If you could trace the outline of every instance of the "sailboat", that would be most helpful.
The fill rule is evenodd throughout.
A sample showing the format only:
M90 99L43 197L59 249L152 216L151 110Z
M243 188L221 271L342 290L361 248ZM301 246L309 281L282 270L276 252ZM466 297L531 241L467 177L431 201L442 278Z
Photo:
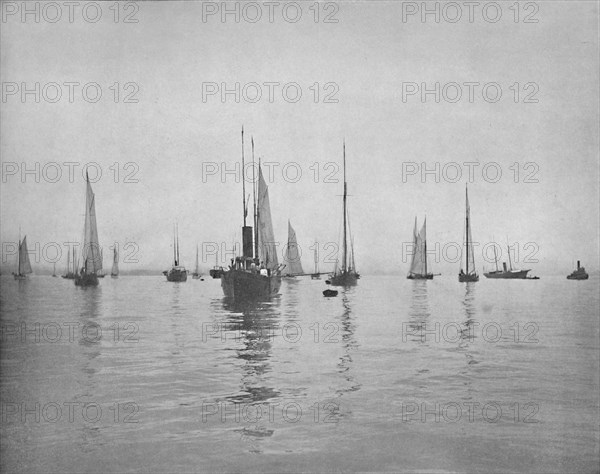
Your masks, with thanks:
M113 248L113 262L111 270L111 278L118 278L119 271L118 266L118 258L117 247L116 242Z
M300 258L300 253L296 238L296 234L288 219L288 239L286 249L285 262L286 260L286 266L283 271L283 276L289 278L304 274Z
M507 268L506 262L503 262L503 269L499 271L498 266L496 248L494 244L494 253L496 270L490 272L484 273L484 277L492 279L527 279L527 274L531 269L521 270L516 270L512 268L512 264L510 252L510 247L511 246L507 245L509 264L509 268Z
M101 270L101 271L97 273L97 277L99 278L103 278L105 277L105 273ZM100 259L103 264L103 251L104 250L100 249Z
M242 128L242 195L243 211L242 244L242 256L236 257L234 262L221 276L221 285L225 296L239 300L266 298L278 294L281 284L281 266L278 262L276 250L276 243L272 226L268 188L264 179L259 159L258 174L258 191L256 187L256 180L253 178L254 212L254 233L252 226L247 226L246 220L248 212L245 190L244 155L244 133ZM254 143L252 139L252 155L254 164Z
M311 274L311 279L318 280L320 279L320 276L318 268L318 243L315 238L314 253L314 272L315 273Z
M475 282L479 280L479 277L475 270L474 253L471 231L470 214L470 208L468 198L467 184L465 188L466 196L466 210L465 225L466 247L465 256L466 254L465 263L465 270L461 269L459 275L459 282Z
M97 229L95 209L95 196L92 190L88 175L86 171L86 208L84 230L84 241L82 253L84 264L80 271L75 274L75 286L98 286L98 281L97 272L102 271L102 262L99 250L100 248Z
M19 237L18 254L17 272L12 273L15 280L25 280L28 274L32 273L32 269L31 266L27 246L26 235L21 241Z
M192 274L192 278L195 279L200 279L201 275L199 269L199 264L198 249L198 245L196 249L196 254L195 269L193 273Z
M428 273L427 254L426 231L426 218L424 221L423 227L419 233L417 233L417 219L415 216L415 222L413 234L413 252L409 274L407 275L407 279L433 279L434 274Z
M351 237L351 254L349 260L348 249L348 236L349 232L347 208L347 193L346 170L345 147L344 141L343 148L344 189L343 194L343 231L342 254L342 259L341 268L336 262L336 267L329 281L332 286L356 286L359 275L355 270L353 241Z
M174 263L170 271L163 271L163 273L169 282L183 282L187 281L187 271L184 266L179 266L179 253L178 230L178 225L175 229L174 244Z
M56 264L54 261L53 266L53 272L52 277L57 277L56 272Z
M565 278L572 280L587 280L589 277L588 273L584 270L586 269L580 265L580 261L578 259L577 264L577 269L575 270L569 275Z
M72 253L72 269L71 266L71 252L67 252L67 266L65 275L62 275L62 278L69 279L75 279L76 273L75 249L76 248L73 248Z

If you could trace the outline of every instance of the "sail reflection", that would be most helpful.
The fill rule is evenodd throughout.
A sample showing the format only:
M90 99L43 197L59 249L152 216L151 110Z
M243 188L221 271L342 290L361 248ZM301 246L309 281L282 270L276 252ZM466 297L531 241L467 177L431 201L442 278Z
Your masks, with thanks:
M427 322L431 314L429 305L427 289L427 280L413 280L412 283L411 304L409 312L409 316L407 336L409 336L410 340L421 343L427 343L427 339L422 336L427 333Z

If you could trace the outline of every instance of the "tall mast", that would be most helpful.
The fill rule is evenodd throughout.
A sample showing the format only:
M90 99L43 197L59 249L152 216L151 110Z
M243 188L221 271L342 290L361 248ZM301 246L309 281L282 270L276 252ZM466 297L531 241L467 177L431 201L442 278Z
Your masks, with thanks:
M177 264L179 264L179 250L178 233L178 223L176 226L177 245Z
M241 135L242 145L242 174L243 194L242 198L243 206L243 217L244 227L246 227L246 221L247 211L246 207L245 188L245 181L244 158L244 134L243 125L242 127Z
M256 258L261 258L259 254L260 243L259 240L259 227L260 205L260 191L256 198L256 204L255 227L255 236ZM259 167L258 165L259 173L259 178L260 180L261 166L261 159L259 156Z
M315 269L315 273L318 273L318 243L315 237L315 246L314 257Z
M468 197L468 193L467 184L465 188L466 192L466 273L468 276L469 272L469 212Z
M342 272L345 273L347 268L346 269L347 251L347 241L346 243L347 235L347 230L346 228L347 224L346 205L347 195L346 172L345 147L345 139L343 145L343 164L344 172L343 170L344 178L344 183L343 206L343 259Z
M17 275L20 275L21 273L21 265L20 267L21 259L21 245L22 247L21 240L21 228L19 225L19 231L18 250L18 270Z
M512 272L512 265L510 251L510 246L508 242L508 237L507 240L507 246L508 254L509 264L509 268Z
M426 234L426 218L425 216L424 227L425 231L424 246L424 253L425 271L425 275L427 275L427 253Z
M176 246L176 235L175 224L174 227L174 237L173 244L174 258L174 262L175 266L177 265L177 261Z
M258 231L257 212L256 189L256 174L255 170L254 147L253 137L251 138L252 148L252 161L253 167L252 165L253 175L253 200L254 214L253 218L254 224L254 257L259 259L258 252Z
M494 249L495 265L496 271L498 271L497 258L495 243L494 244L493 249Z

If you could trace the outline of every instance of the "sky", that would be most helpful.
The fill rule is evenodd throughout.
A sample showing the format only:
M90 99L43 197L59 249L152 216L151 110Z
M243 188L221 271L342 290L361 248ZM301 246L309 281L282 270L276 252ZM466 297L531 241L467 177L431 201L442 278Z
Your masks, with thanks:
M82 172L87 164L95 195L99 240L107 255L116 241L123 270L166 270L172 263L173 225L178 224L182 263L192 269L197 244L205 271L215 263L214 243L231 251L233 241L240 239L242 220L242 184L232 171L241 161L241 130L244 126L246 164L251 158L251 136L255 144L255 155L273 172L268 181L275 237L285 246L288 218L296 231L305 269L312 270L314 241L319 243L321 270L330 270L342 227L342 146L346 144L349 213L357 268L362 274L407 273L415 216L420 226L426 215L430 268L438 274L458 273L457 250L464 236L465 187L468 183L477 270L493 267L491 241L500 244L504 261L507 241L513 245L515 265L538 275L570 273L577 258L592 272L599 266L599 104L598 3L590 1L498 3L502 15L485 1L471 15L465 2L426 2L426 8L441 13L422 16L422 2L276 2L271 19L267 3L227 3L227 8L241 13L221 16L221 2L133 2L119 5L118 18L113 3L82 2L71 14L62 1L50 6L36 2L3 2L0 27L1 135L0 232L3 271L11 271L16 261L14 246L20 235L27 235L34 272L50 269L58 248L62 253L57 268L66 266L66 242L80 242L83 235L85 184ZM456 4L463 14L456 22ZM259 7L263 16L253 23Z

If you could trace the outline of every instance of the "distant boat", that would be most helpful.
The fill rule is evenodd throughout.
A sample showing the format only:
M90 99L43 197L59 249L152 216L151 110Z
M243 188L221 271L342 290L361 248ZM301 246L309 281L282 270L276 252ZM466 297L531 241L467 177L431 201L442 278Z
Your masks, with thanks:
M118 278L119 273L118 262L118 256L116 242L113 248L113 262L111 270L111 278Z
M359 276L355 269L355 265L352 239L350 236L351 248L351 256L348 255L348 238L349 230L348 226L347 201L346 163L345 154L345 141L343 147L343 166L344 180L343 203L343 231L342 254L342 261L339 267L337 262L334 272L330 276L330 284L333 286L356 286Z
M177 226L175 230L174 241L174 263L170 271L163 271L163 273L169 282L183 282L187 281L187 271L184 266L179 266L179 253L178 230Z
M12 273L15 280L25 280L28 274L32 273L32 269L31 266L27 247L26 236L21 240L19 238L18 255L17 272Z
M304 274L300 258L300 252L298 246L295 232L291 225L290 221L288 219L288 238L285 258L286 262L286 266L283 271L283 277L293 278L298 275Z
M56 272L56 264L54 261L53 268L53 272L52 277L57 277Z
M466 246L465 270L461 269L459 275L459 282L475 282L479 280L479 277L476 272L474 258L474 251L472 241L470 217L470 209L468 197L467 185L465 189L466 195L466 211L465 224Z
M99 282L96 274L102 270L102 261L99 250L100 248L97 229L95 209L95 196L92 190L88 175L86 170L86 208L84 230L84 240L82 253L84 264L80 271L75 275L75 286L97 286Z
M527 274L531 269L521 270L516 270L512 268L512 264L510 252L510 246L507 246L509 263L509 268L507 268L506 262L503 262L503 269L499 271L498 266L496 248L494 244L494 251L496 270L490 272L484 273L484 277L492 279L527 279Z
M201 275L199 269L199 262L198 251L198 247L197 245L196 254L195 269L193 273L192 274L192 278L195 279L200 279Z
M103 271L99 271L97 275L98 278L103 278L105 277L105 273ZM102 264L103 262L103 251L104 250L100 249L100 257Z
M574 280L587 280L589 277L588 273L586 272L584 267L580 266L580 262L578 259L577 264L577 269L573 271L570 275L567 276L567 279Z
M67 266L65 275L62 275L62 278L69 279L75 279L76 273L76 265L75 252L75 248L73 248L72 253L73 257L72 262L72 267L74 268L71 268L71 252L67 252Z
M315 273L311 274L311 279L318 280L320 279L320 275L318 267L318 243L315 239L314 262L314 272Z
M415 216L415 222L413 234L413 252L409 274L407 275L407 279L419 280L424 279L433 279L434 274L428 273L427 256L426 229L426 218L424 221L423 227L419 233L417 233L417 219Z
M245 190L244 155L244 133L242 127L242 188L243 216L242 239L242 256L238 256L228 270L224 271L221 276L221 285L225 296L239 300L266 298L276 295L279 291L281 284L281 266L278 262L276 244L272 224L268 188L264 179L259 159L258 174L258 186L253 178L254 214L254 233L252 226L246 226L246 219L248 212ZM254 144L252 139L253 162L254 164Z
M209 270L209 275L214 279L220 279L224 271L223 267L218 265L218 251L215 255L215 265L213 269Z

